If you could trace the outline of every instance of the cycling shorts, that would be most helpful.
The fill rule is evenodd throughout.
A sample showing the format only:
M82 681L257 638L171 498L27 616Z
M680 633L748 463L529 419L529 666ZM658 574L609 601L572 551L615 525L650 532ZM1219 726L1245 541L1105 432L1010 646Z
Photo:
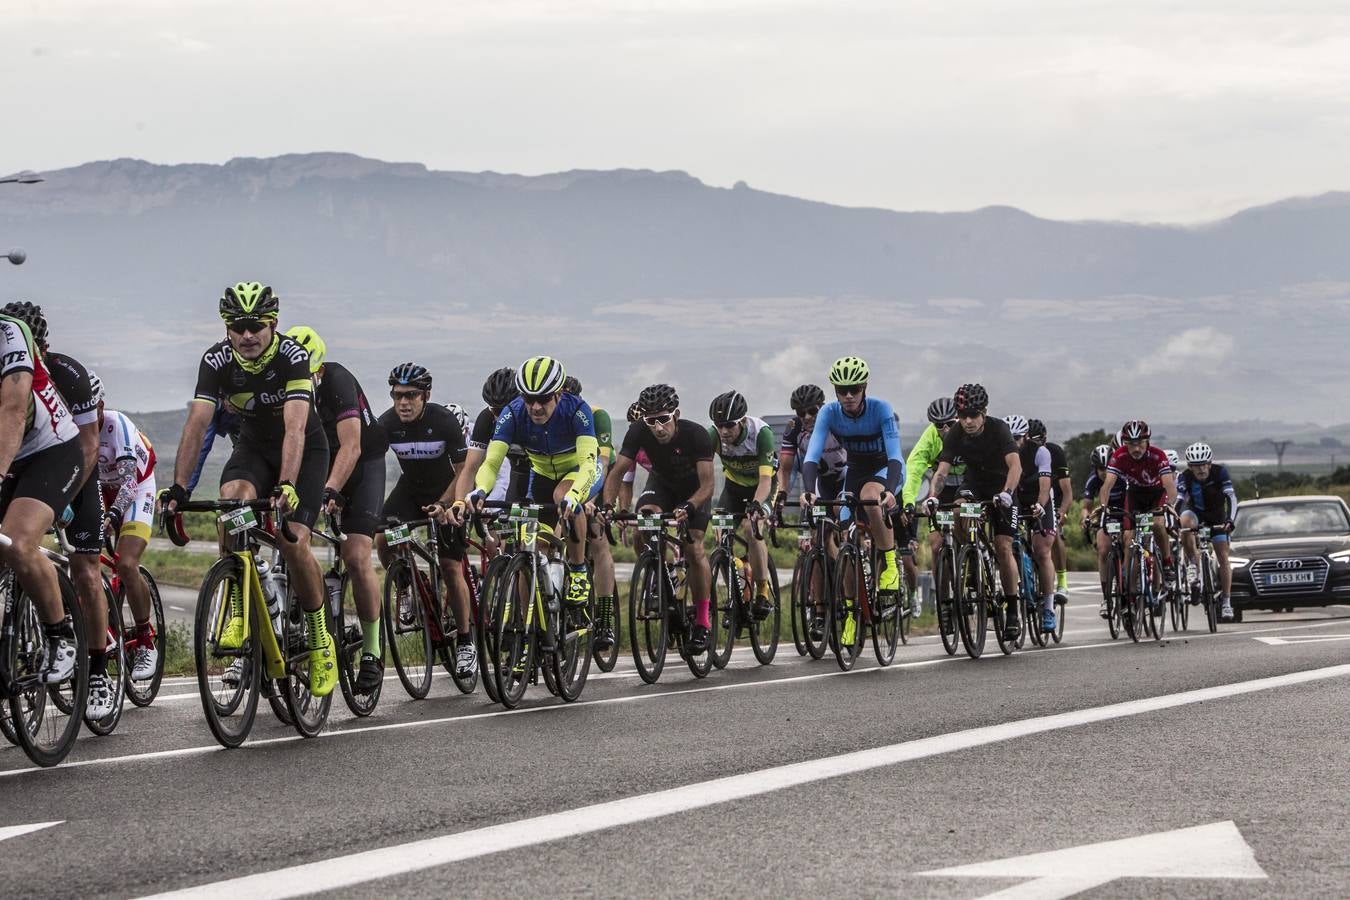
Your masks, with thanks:
M1020 513L1015 499L1012 508L1004 509L996 503L988 510L994 536L1016 537L1020 519ZM993 501L1001 489L989 491L967 480L964 487L972 492L978 500Z
M1226 524L1222 515L1215 516L1211 514L1198 513L1190 508L1181 513L1181 524L1186 527L1194 527L1200 523L1214 529ZM1230 536L1226 532L1211 531L1210 543L1228 543Z
M639 496L636 507L640 512L646 509L655 508L665 513L670 513L688 501L697 490L697 486L688 491L676 491L669 488L654 474L649 474L644 492ZM711 501L694 509L689 518L689 529L691 533L705 533L711 521Z
M246 435L241 435L225 465L221 478L221 487L232 481L244 481L251 484L258 499L268 497L280 478L280 445L266 449ZM317 440L308 438L304 448L300 470L294 485L299 501L299 507L291 512L289 520L310 529L314 528L318 518L328 471L328 452L326 442L320 432Z
M541 506L540 521L551 528L558 523L558 513L556 503L554 499L558 485L563 482L572 480L568 478L555 480L542 475L531 469L529 482L524 499ZM600 494L603 487L603 475L596 478L586 499L588 501L595 500ZM600 465L597 459L597 470Z
M98 554L102 552L104 539L104 521L105 511L97 474L93 474L85 482L69 505L74 515L72 521L65 527L66 537L73 553L86 554Z
M384 493L386 471L384 457L376 457L362 461L358 461L341 492L343 499L341 514L341 527L344 532L371 537L379 530L383 521Z
M753 502L756 488L740 485L730 481L725 481L723 490L715 507L725 510L738 520L744 517L748 506Z
M424 508L438 502L441 493L413 487L406 479L401 477L383 504L382 521L405 522L428 518ZM463 528L435 525L438 543L437 552L438 557L459 562L464 559L467 542Z
M1157 509L1162 505L1165 495L1165 490L1162 486L1150 487L1141 487L1132 485L1127 488L1124 507L1126 515L1124 527L1129 530L1133 530L1134 526L1133 514L1144 513Z
M83 465L83 451L78 440L73 439L44 449L13 462L9 474L0 486L0 520L6 514L12 500L22 498L35 500L47 506L55 519L72 503L79 491Z
M149 542L153 529L156 500L156 482L152 473L136 487L132 502L125 511L123 520L118 532L118 539L127 536L137 537ZM104 484L101 489L105 508L110 509L118 493L117 487Z

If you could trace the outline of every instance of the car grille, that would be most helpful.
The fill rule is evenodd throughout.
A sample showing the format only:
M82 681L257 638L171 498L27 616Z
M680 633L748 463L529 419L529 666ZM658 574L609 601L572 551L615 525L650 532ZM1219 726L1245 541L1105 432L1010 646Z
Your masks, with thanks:
M1303 557L1284 559L1265 559L1253 563L1251 570L1253 585L1257 594L1263 596L1271 596L1324 591L1329 572L1329 562L1323 557ZM1292 583L1271 583L1272 577L1291 573L1299 573L1312 576L1312 580Z

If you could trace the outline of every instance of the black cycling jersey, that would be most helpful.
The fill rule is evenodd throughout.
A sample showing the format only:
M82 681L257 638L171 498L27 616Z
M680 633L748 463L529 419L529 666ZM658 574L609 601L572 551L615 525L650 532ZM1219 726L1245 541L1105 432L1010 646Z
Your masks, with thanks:
M678 420L675 436L667 444L659 442L648 426L641 423L630 425L619 452L622 456L636 460L639 452L644 452L651 465L650 473L673 492L689 497L699 488L698 462L713 460L713 445L706 428L686 419Z
M1018 486L1019 501L1025 507L1039 501L1040 481L1041 476L1050 476L1052 471L1051 455L1046 447L1036 445L1027 439L1018 452L1021 463L1021 476Z
M1070 477L1070 472L1066 453L1062 446L1053 442L1047 442L1044 446L1049 451L1051 459L1051 476L1053 481L1057 482L1061 479L1066 479Z
M938 460L954 465L963 461L966 466L965 480L972 484L978 494L995 494L1002 491L1006 483L1008 471L1005 455L1018 452L1008 425L1000 419L986 416L984 426L978 434L968 435L959 423L948 430L943 440L943 448Z
M329 446L330 461L336 458L340 446L337 430L338 422L356 418L360 425L361 461L383 457L388 448L388 440L384 428L375 418L365 395L357 379L345 366L327 361L322 368L322 379L315 390L315 400Z
M485 452L494 434L498 416L490 409L485 407L478 415L474 422L468 444L469 448ZM529 472L529 460L525 450L520 445L512 444L508 449L507 458L512 474Z
M402 473L400 482L407 481L414 491L433 493L438 496L450 483L454 475L454 467L461 465L466 457L464 434L458 420L445 406L427 401L420 417L409 423L402 422L393 407L380 416L379 422L387 434L390 448L398 459Z
M75 359L67 355L58 353L48 353L43 356L43 361L47 366L49 376L64 400L71 414L73 422L78 426L96 424L98 415L97 406L88 369Z
M276 335L270 348L251 367L258 364L258 371L248 371L235 357L228 338L208 348L200 364L194 400L218 405L223 398L241 418L240 435L262 446L279 444L285 434L283 410L287 401L298 399L308 401L310 408L305 434L307 444L323 435L323 428L313 402L313 389L308 352L291 338L283 335Z

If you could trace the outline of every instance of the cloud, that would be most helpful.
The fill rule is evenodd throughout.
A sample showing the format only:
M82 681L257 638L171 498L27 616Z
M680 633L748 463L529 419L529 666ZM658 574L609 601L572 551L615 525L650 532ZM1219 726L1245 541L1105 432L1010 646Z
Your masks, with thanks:
M1137 361L1135 371L1139 376L1169 374L1218 374L1231 358L1235 345L1234 337L1209 326L1188 329L1167 339L1161 349Z

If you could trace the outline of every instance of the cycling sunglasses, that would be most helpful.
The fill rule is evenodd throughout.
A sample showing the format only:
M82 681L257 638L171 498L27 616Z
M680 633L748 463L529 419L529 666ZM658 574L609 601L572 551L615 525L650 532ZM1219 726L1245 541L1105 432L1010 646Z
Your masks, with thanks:
M674 413L665 413L652 416L643 416L644 423L649 426L666 425L670 423L674 420Z
M551 393L538 395L522 394L521 396L527 405L538 406L544 406L556 395Z
M274 324L274 321L255 318L246 318L235 318L227 323L227 328L230 332L241 335L247 333L257 334Z
M849 386L836 386L835 391L838 396L850 396L862 394L865 391L866 385L853 385Z
M795 410L795 413L800 417L804 418L816 416L822 407L819 405L818 405L807 408Z
M419 389L402 391L391 388L390 397L397 402L405 399L410 400L414 400L423 395L424 391Z

